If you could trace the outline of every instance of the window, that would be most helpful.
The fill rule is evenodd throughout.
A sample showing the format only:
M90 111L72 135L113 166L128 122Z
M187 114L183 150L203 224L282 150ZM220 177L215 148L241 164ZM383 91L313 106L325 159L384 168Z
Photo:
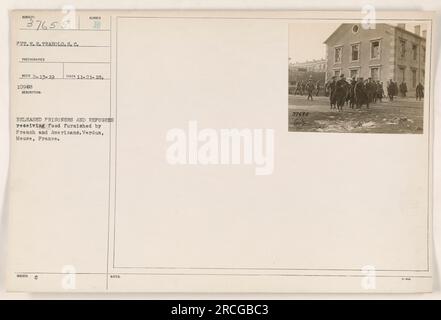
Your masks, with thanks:
M350 69L350 77L353 78L357 79L359 76L359 69Z
M401 58L405 58L406 52L406 41L402 39L400 39L400 56Z
M337 63L341 63L342 59L342 55L343 47L336 47L335 50L335 58L334 62Z
M359 56L360 52L359 53L360 45L361 44L355 44L351 45L351 61L357 61L359 60Z
M418 45L414 44L412 46L412 52L413 60L417 60L417 52L418 54L417 50L417 46Z
M371 41L371 59L376 59L380 58L380 41L378 40L374 40L376 41Z
M371 70L371 75L370 75L372 79L372 80L376 81L379 80L380 72L380 68L378 67L372 67Z
M359 26L358 25L354 25L352 28L352 32L355 34L356 32L357 34L359 30Z
M339 77L340 75L340 70L334 70L334 76Z
M412 69L412 87L414 88L416 87L417 77L417 71L416 69Z
M425 62L426 53L426 49L425 46L422 46L422 61Z

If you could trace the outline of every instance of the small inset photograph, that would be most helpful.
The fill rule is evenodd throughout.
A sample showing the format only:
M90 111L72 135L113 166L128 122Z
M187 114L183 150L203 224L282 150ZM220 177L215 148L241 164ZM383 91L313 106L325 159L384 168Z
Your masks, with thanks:
M359 23L337 23L303 22L289 24L289 48L288 125L289 131L296 132L411 133L416 134L423 134L425 85L426 45L427 25L415 23L377 23L369 26Z

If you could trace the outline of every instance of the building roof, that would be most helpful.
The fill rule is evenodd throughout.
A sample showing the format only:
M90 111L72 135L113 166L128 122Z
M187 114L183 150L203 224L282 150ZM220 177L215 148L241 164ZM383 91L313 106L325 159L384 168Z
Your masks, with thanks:
M385 25L399 30L411 35L415 36L415 37L425 41L427 39L410 31L402 28L398 26L394 26L386 23L382 23L378 25ZM342 23L324 42L324 44L327 44L334 36L335 35L340 32L341 29L346 25L353 25L349 23Z

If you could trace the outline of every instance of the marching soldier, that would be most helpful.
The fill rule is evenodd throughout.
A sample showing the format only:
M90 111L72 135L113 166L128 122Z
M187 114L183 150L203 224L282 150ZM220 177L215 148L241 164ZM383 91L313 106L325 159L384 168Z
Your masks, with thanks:
M319 96L319 94L321 87L319 79L316 83L315 90L316 88L316 96Z
M301 90L302 86L301 82L303 81L298 81L296 87L296 91L295 89L294 95L297 95L299 93L301 95L302 95L302 91Z
M306 91L306 83L302 81L301 84L301 88L302 92L301 95L303 95Z
M306 85L306 90L308 94L307 99L307 100L311 99L311 101L313 100L312 93L313 95L313 91L315 87L315 86L313 82L312 77L310 77L310 79L308 81Z

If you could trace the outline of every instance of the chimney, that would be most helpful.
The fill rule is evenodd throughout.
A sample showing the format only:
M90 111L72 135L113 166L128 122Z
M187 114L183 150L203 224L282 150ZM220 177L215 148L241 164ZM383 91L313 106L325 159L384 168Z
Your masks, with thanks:
M427 34L427 30L423 30L422 33L422 37L425 38L426 38Z
M416 25L415 27L414 25L414 33L419 36L420 36L421 27L420 25Z
M405 23L398 23L397 26L398 28L405 29Z

